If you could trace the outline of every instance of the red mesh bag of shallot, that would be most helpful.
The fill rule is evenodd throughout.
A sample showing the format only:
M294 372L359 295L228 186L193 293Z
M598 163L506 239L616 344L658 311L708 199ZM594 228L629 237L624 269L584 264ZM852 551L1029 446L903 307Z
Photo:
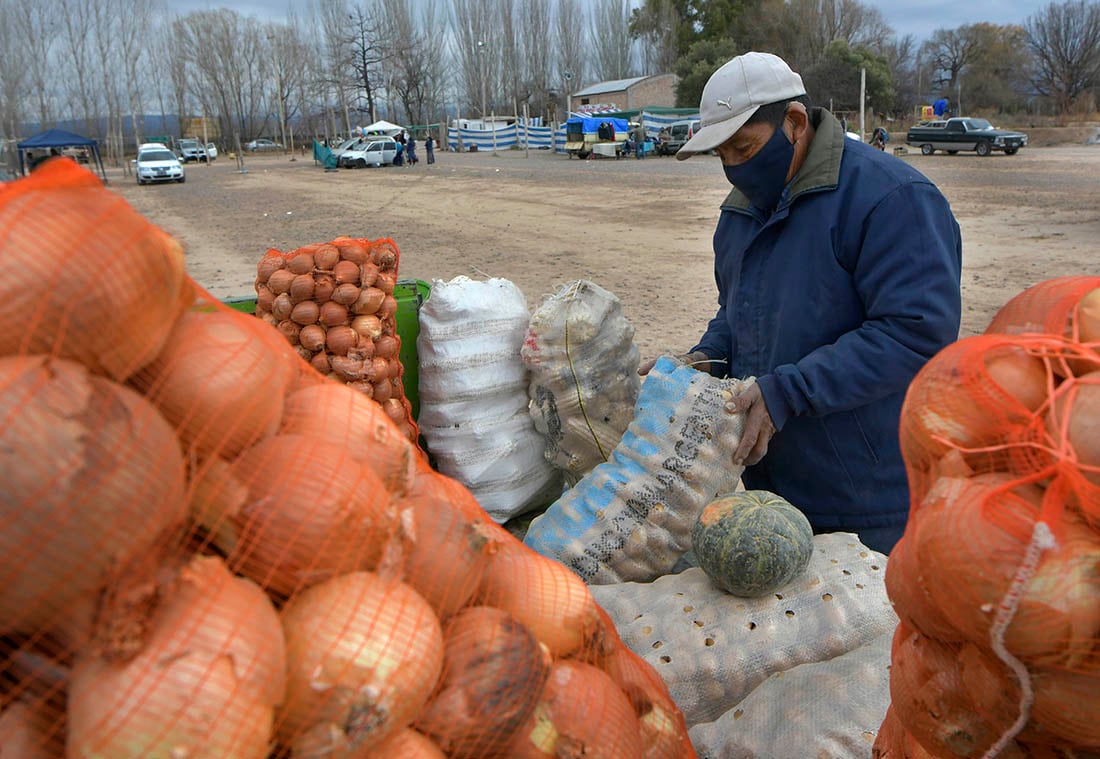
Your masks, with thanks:
M0 755L79 759L169 757L557 757L569 752L604 757L694 758L682 716L657 673L624 646L581 580L565 567L530 551L486 515L466 488L432 470L403 428L368 394L319 373L275 326L221 304L185 275L181 247L72 162L54 161L0 191L0 251L16 273L0 282L0 313L8 320L0 344L0 682Z
M891 712L876 744L877 756L1065 756L1100 751L1100 566L1100 278L1045 282L1009 302L985 335L961 340L934 357L912 382L902 412L901 441L910 483L911 511L905 533L889 560L886 578L889 595L902 622L894 639L891 672Z

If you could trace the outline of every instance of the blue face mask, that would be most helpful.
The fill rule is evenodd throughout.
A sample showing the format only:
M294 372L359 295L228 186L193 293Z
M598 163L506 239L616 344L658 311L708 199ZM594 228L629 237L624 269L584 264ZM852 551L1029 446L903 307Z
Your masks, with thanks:
M753 205L763 210L770 211L776 207L786 184L786 176L794 156L794 147L780 126L768 141L752 158L737 166L722 165L729 182L744 194Z

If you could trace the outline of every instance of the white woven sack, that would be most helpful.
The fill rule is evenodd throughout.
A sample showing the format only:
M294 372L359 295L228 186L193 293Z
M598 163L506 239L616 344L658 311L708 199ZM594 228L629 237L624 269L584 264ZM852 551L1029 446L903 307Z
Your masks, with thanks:
M521 355L530 372L530 411L537 429L547 438L546 455L554 467L562 469L568 482L575 483L595 466L607 460L631 421L640 386L638 373L639 351L633 341L635 330L622 313L620 301L616 296L592 282L581 280L564 286L543 301L533 313Z
M719 379L662 356L649 374L638 397L634 418L608 461L597 466L531 523L523 542L540 553L563 562L589 584L604 584L628 581L647 582L669 572L691 545L690 533L702 509L719 493L733 491L743 470L730 460L741 438L745 415L725 412L724 404L752 380Z
M419 369L420 429L439 471L463 483L498 523L547 503L560 491L560 475L544 460L545 439L536 431L527 411L527 373L519 354L529 320L526 299L517 286L509 280L493 278L483 282L460 276L448 282L435 280L429 296L420 309L417 348Z
M715 721L691 727L689 735L700 759L786 759L790 757L810 757L826 759L871 759L873 745L890 702L889 675L893 633L889 632L837 658L822 662L803 664L786 671L773 674L750 693L746 698Z
M664 679L689 726L716 720L772 674L803 664L833 659L893 630L898 622L885 590L886 557L863 546L853 533L834 533L815 536L813 555L804 573L777 593L752 600L733 596L716 587L701 568L693 568L646 584L630 583L590 587L593 597L610 615L624 643L653 666Z

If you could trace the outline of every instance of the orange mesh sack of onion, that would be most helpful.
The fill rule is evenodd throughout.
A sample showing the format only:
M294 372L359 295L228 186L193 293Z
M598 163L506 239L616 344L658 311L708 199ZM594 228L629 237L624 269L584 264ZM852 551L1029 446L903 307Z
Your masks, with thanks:
M886 576L887 590L901 621L893 640L891 676L891 709L876 746L877 756L1058 756L1100 750L1100 560L1100 276L1052 279L1022 292L999 311L986 333L948 346L928 363L911 384L902 413L901 440L911 491L911 512L904 536L890 556Z
M98 758L205 756L246 757L555 757L568 750L605 757L694 757L682 717L655 671L627 650L583 583L564 566L531 552L488 518L465 488L435 471L373 399L316 371L270 324L220 304L186 275L181 246L71 161L54 161L0 190L0 250L17 273L0 284L0 310L10 326L0 341L0 655L0 744L4 756Z

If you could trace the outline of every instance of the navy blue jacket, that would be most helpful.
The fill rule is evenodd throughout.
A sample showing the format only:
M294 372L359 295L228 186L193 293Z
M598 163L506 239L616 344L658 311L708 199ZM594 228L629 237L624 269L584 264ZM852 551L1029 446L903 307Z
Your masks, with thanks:
M929 180L902 160L846 137L830 112L815 108L810 115L817 131L805 161L770 217L752 206L736 188L726 197L714 238L715 270L720 308L695 350L729 363L712 363L712 374L756 378L777 431L763 460L743 474L746 488L775 491L805 512L816 530L904 525L909 510L908 486L898 439L900 410L908 384L929 358L957 338L960 322L961 235L946 199Z

